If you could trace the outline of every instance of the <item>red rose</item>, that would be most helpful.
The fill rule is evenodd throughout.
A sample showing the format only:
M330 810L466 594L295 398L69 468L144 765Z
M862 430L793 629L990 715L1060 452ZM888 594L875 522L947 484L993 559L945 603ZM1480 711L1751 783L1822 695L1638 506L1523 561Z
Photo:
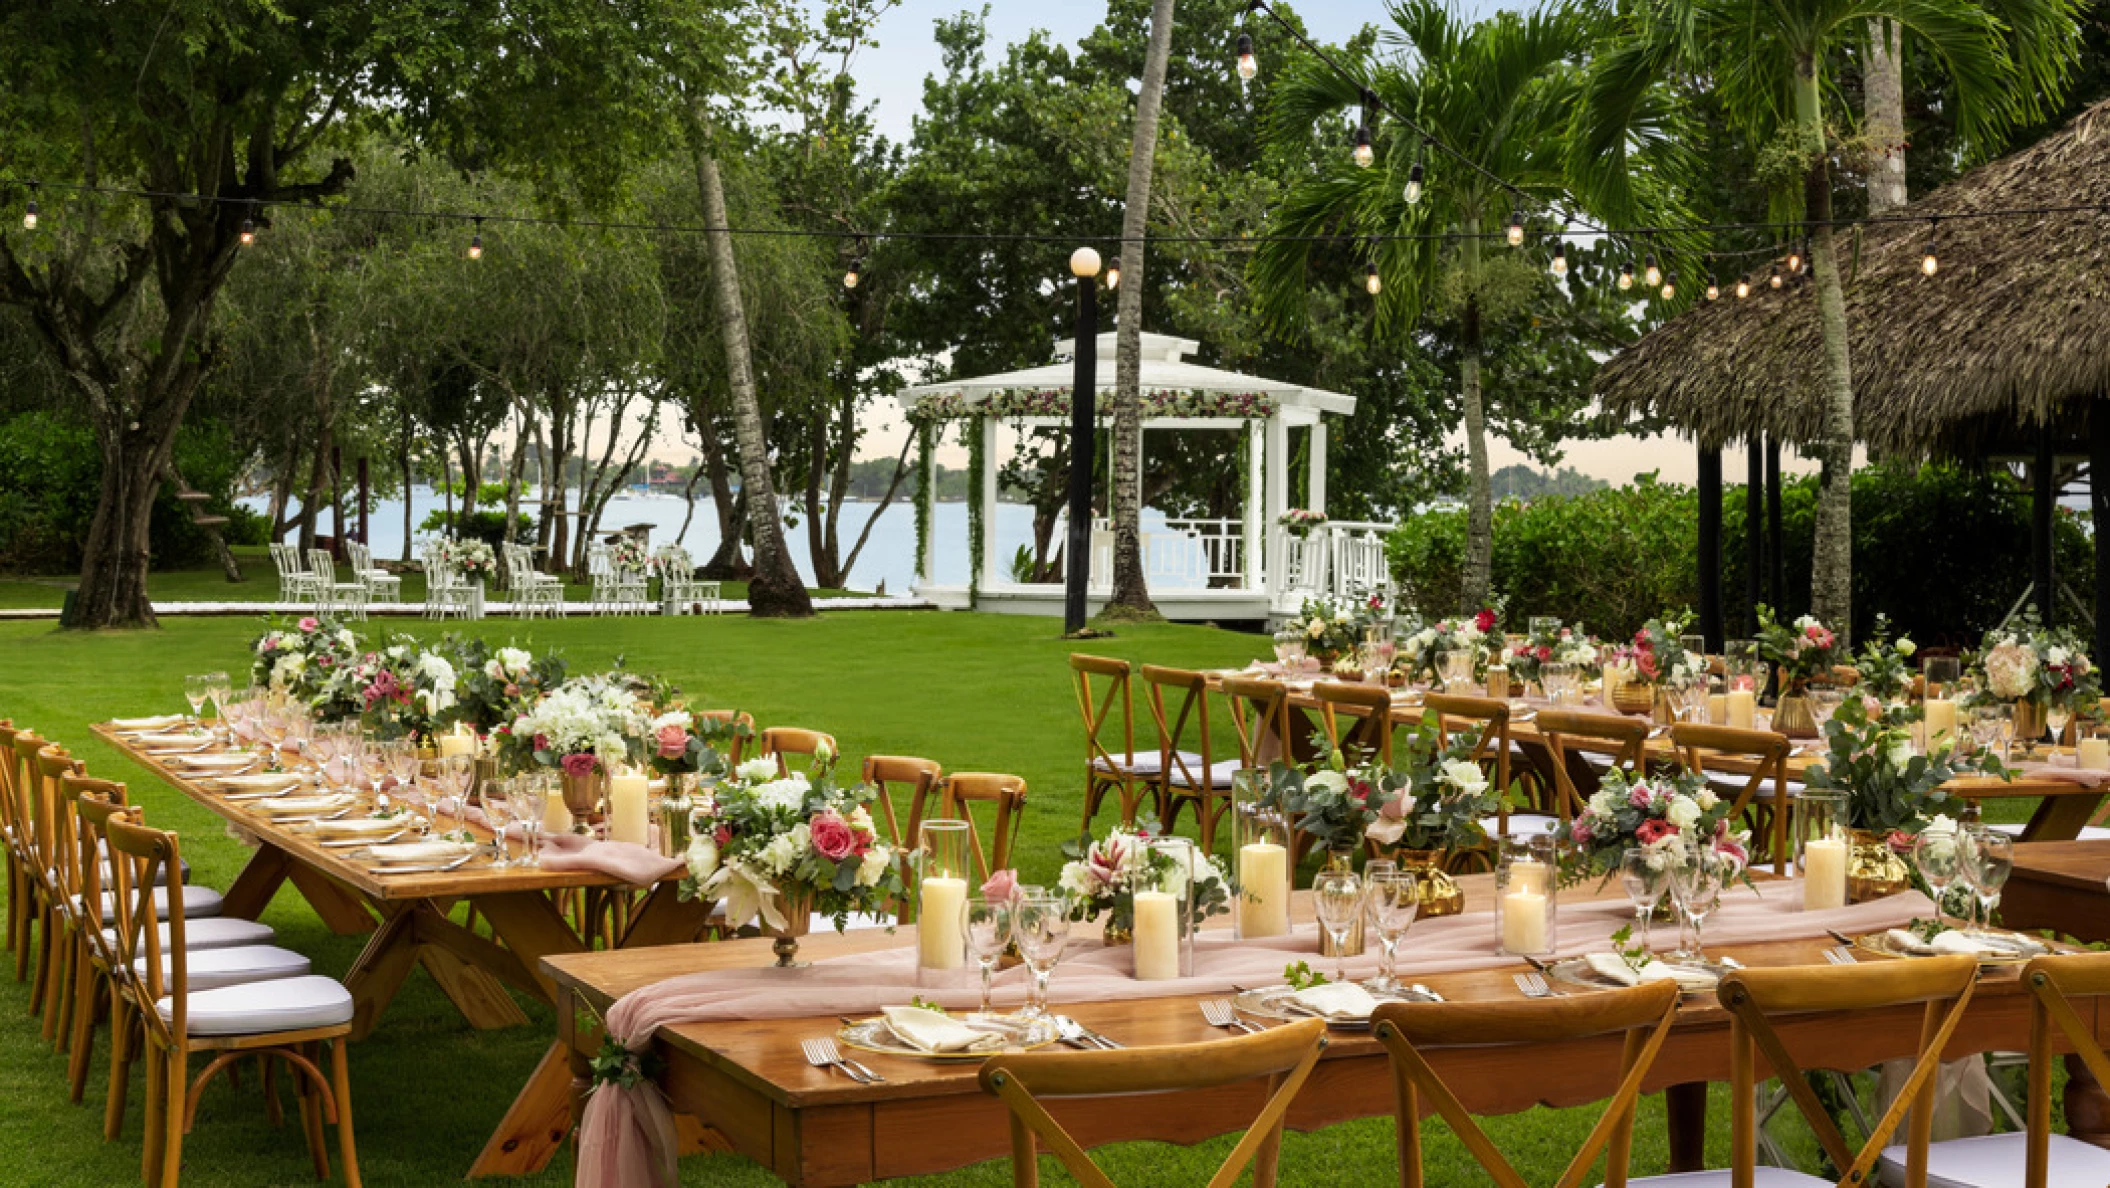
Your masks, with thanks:
M658 733L658 752L661 758L670 760L681 758L687 750L688 734L680 725L671 723L662 727Z
M831 811L816 815L810 825L811 842L816 852L832 861L839 861L848 856L855 850L856 842L854 831L845 819L838 814Z
M714 840L721 848L729 843L732 837L732 831L728 825L720 825L713 833Z
M593 774L598 764L597 758L592 753L571 753L561 757L560 766L567 776L578 778Z
M1483 609L1476 615L1475 622L1476 626L1480 632L1485 633L1491 632L1496 624L1496 615L1492 609Z

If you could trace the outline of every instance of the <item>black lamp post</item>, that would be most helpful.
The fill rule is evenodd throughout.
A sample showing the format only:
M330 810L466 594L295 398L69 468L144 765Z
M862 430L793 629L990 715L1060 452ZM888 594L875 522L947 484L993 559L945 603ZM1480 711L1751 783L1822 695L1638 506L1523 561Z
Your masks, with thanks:
M1078 282L1075 362L1070 439L1070 463L1065 582L1065 634L1074 635L1084 630L1088 616L1087 595L1090 560L1092 469L1094 459L1097 313L1096 288L1102 260L1094 248L1082 247L1073 252L1069 265Z

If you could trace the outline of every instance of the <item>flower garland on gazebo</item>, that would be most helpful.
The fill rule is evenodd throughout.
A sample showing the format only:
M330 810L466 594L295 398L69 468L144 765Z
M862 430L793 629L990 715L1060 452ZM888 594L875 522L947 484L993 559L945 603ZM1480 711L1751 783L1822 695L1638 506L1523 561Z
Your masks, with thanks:
M1071 411L1071 389L1019 389L994 390L982 399L972 399L962 392L939 393L924 397L910 414L912 421L923 422L963 419L979 416L1012 417L1068 417ZM1146 417L1203 417L1261 419L1273 416L1280 408L1277 398L1260 392L1199 392L1183 389L1152 389L1141 394L1142 414ZM1101 421L1111 417L1111 402L1100 402L1097 410Z

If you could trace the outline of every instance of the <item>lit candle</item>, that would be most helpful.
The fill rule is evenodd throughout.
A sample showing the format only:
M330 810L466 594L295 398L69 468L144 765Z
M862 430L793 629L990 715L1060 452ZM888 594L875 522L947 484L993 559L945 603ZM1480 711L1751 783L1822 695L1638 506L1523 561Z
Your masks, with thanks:
M1827 910L1846 906L1848 843L1838 838L1819 838L1804 843L1804 910Z
M966 958L964 928L968 881L963 877L931 875L921 879L917 923L919 943L919 966L932 969L958 969L964 967Z
M1707 700L1707 710L1708 720L1711 724L1722 725L1728 724L1727 698L1726 694L1709 694Z
M649 798L647 777L641 773L628 772L610 777L608 795L610 811L609 838L614 841L645 845L649 840Z
M1235 901L1241 938L1253 938L1284 935L1289 931L1288 910L1290 895L1286 847L1278 844L1262 842L1242 846L1239 855L1240 895Z
M1954 700L1943 698L1929 698L1924 703L1924 718L1926 733L1927 747L1930 751L1937 746L1942 738L1954 739L1957 725L1957 705Z
M438 737L438 753L441 758L474 755L477 741L475 735L462 733L458 730Z
M1523 891L1512 891L1502 898L1501 935L1503 949L1510 954L1536 954L1549 950L1546 907L1547 901L1545 894Z
M1549 873L1545 864L1532 859L1525 859L1511 863L1508 887L1509 893L1530 893L1543 897L1547 890Z
M1726 695L1727 722L1730 726L1741 729L1754 729L1756 695L1750 690L1734 690Z
M2084 736L2079 740L2077 752L2078 768L2085 770L2110 770L2110 737L2092 736Z
M1140 980L1168 980L1180 977L1179 938L1176 896L1160 891L1138 891L1133 894L1133 944L1135 977Z

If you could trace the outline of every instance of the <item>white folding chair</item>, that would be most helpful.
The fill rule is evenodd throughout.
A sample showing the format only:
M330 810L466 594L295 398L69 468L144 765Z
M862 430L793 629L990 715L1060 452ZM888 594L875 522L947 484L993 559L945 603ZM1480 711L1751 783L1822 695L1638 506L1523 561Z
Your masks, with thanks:
M269 549L277 572L281 601L312 603L318 598L317 576L304 568L297 545L282 543L271 543Z
M400 602L402 581L400 576L375 566L368 545L358 541L348 541L346 546L354 578L365 585L369 601Z

